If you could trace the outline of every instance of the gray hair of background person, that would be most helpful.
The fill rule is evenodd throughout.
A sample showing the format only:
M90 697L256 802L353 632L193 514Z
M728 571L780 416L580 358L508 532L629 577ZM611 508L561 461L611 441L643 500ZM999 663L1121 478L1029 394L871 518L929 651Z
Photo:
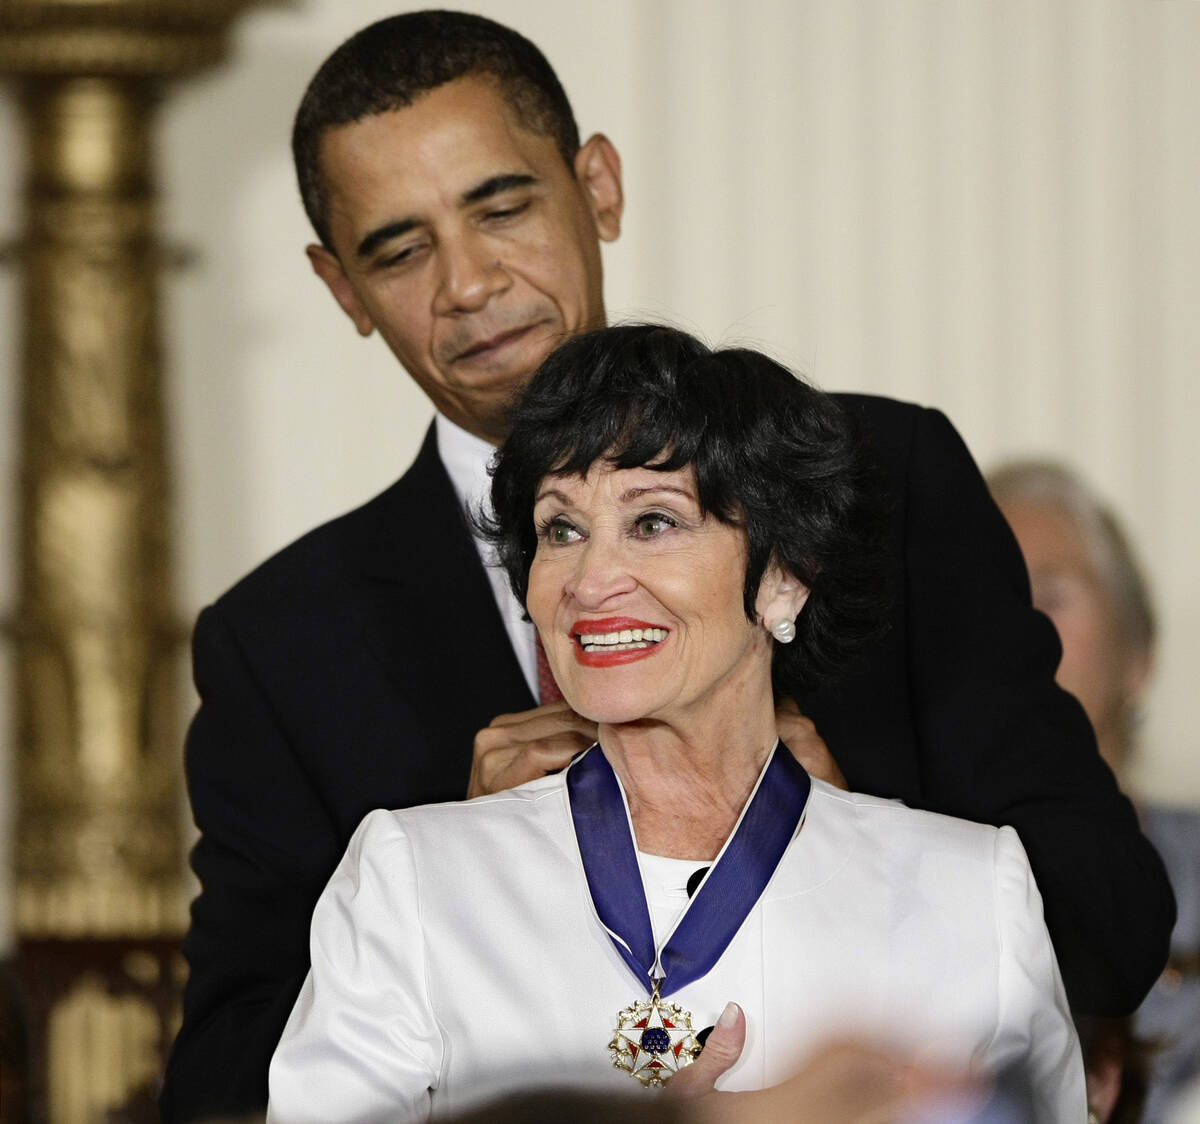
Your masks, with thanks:
M886 595L881 546L882 519L874 473L864 455L854 423L835 401L761 353L741 348L713 350L686 333L663 325L631 324L588 332L563 344L545 360L511 413L512 434L495 459L492 492L495 520L483 522L522 604L538 536L532 517L537 486L549 474L586 474L596 463L670 471L692 466L703 512L746 532L748 555L743 594L747 618L755 621L755 601L765 569L775 561L811 591L797 622L796 642L776 645L773 670L776 689L785 693L837 678L867 639L878 632Z
M1133 547L1112 510L1074 471L1057 462L1031 459L1006 463L988 474L987 483L998 504L1031 502L1053 507L1069 518L1081 536L1095 571L1112 603L1123 641L1131 652L1151 654L1157 635L1157 621L1150 590Z
M292 148L301 197L310 222L325 248L332 249L328 226L328 203L320 165L320 146L325 130L409 106L422 95L461 77L484 76L494 80L522 126L539 135L552 137L569 168L580 146L577 125L567 96L551 65L535 45L515 31L486 18L462 12L429 10L406 13L377 21L349 38L322 64L305 91L293 125Z

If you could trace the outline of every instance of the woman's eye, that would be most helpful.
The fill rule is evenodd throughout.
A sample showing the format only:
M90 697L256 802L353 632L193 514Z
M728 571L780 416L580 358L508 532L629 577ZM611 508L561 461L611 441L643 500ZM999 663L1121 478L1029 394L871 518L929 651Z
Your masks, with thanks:
M560 520L554 520L547 525L544 531L544 537L550 543L556 545L564 544L576 541L581 537L577 529L568 522Z
M655 537L662 534L675 525L674 521L662 514L649 514L639 517L635 524L635 532L638 537L646 538Z

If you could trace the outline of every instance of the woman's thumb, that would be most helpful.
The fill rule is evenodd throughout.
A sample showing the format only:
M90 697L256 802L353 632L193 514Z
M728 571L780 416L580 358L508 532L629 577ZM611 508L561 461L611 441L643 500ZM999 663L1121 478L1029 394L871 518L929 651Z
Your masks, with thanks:
M673 1095L691 1099L712 1092L716 1082L740 1057L746 1038L746 1022L744 1012L736 1003L730 1002L726 1006L714 1027L708 1036L700 1056L689 1066L672 1076L667 1087Z

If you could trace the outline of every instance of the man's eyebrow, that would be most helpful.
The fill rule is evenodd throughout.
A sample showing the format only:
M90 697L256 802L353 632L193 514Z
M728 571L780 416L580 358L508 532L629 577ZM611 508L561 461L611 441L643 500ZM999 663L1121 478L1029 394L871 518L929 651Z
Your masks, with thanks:
M539 181L534 175L520 173L507 173L493 176L463 194L460 201L464 205L473 204L510 190L536 185ZM355 250L356 257L360 260L368 258L383 244L392 239L402 236L420 224L416 218L407 218L388 223L367 234Z
M356 259L363 260L370 257L378 247L392 239L399 237L415 228L419 224L415 218L407 218L387 223L366 235L359 244L355 251Z
M537 184L538 180L535 176L527 174L508 173L493 176L466 192L461 198L462 204L472 204L486 199L492 196L517 188L531 186Z

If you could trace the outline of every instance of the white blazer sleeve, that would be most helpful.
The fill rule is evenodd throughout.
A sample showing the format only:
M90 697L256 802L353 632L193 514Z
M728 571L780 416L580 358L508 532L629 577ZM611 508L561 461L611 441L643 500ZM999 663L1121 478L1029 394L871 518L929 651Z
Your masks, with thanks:
M427 989L417 874L408 838L390 813L376 810L364 819L316 906L311 927L311 968L270 1065L268 1124L358 1124L426 1120L430 1112L430 1090L437 1084L444 1048Z
M1056 960L1043 917L1042 901L1018 835L1010 826L997 832L994 865L999 952L998 973L998 1026L986 1054L987 1067L995 1073L1012 1063L1026 1066L1032 1087L1036 1121L1042 1124L1066 1124L1087 1119L1085 1082L1080 1049Z

